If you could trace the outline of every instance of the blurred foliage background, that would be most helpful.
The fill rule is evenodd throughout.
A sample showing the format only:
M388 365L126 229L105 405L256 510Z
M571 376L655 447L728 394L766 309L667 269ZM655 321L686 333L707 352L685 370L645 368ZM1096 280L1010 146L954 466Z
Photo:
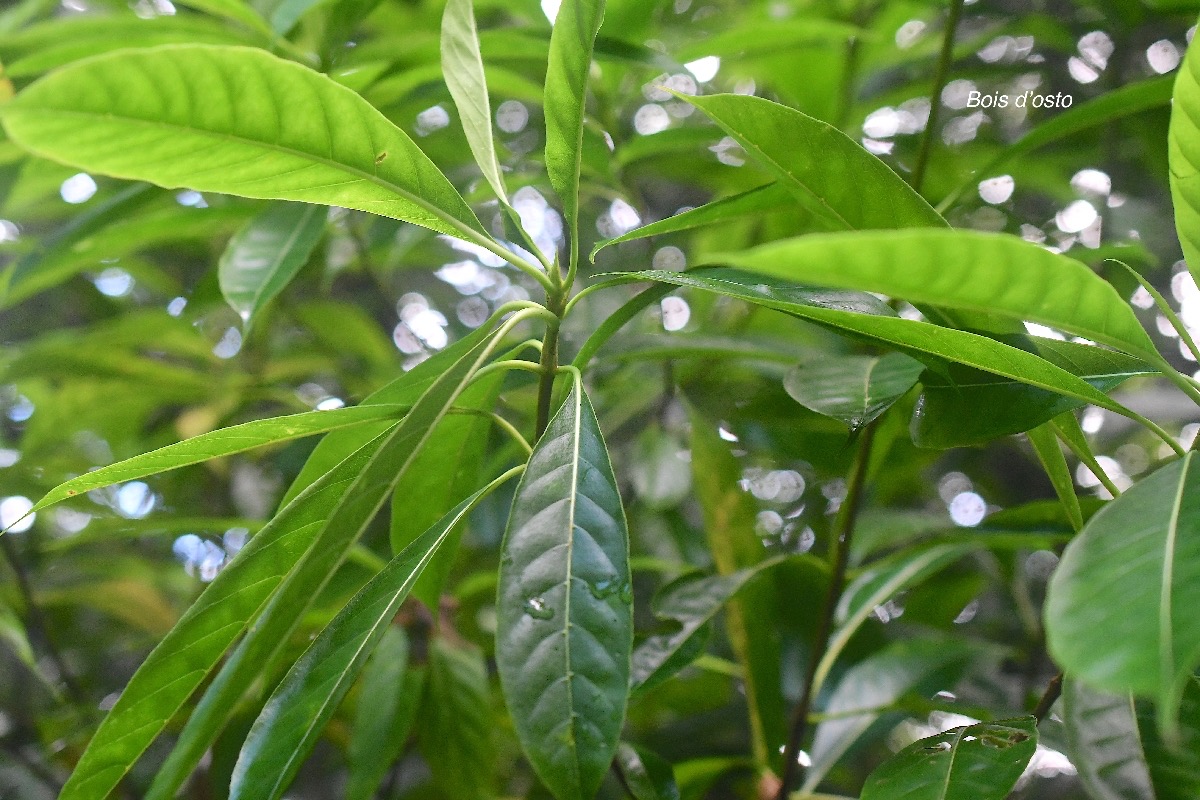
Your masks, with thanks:
M1193 370L1175 332L1111 258L1123 259L1163 290L1189 326L1200 328L1200 293L1181 263L1170 210L1166 145L1171 79L1194 32L1194 2L976 0L963 7L944 90L930 103L948 7L928 0L610 0L597 51L584 157L584 229L595 242L770 181L718 127L672 94L756 93L837 125L902 175L910 175L932 125L924 193L956 227L1010 232L1092 263L1135 302L1179 367ZM538 295L531 280L486 254L406 224L333 208L315 252L294 280L249 326L221 297L216 266L231 235L264 205L253 201L121 183L39 160L0 140L0 522L13 524L45 490L74 475L208 430L266 416L349 405L482 323L500 303ZM97 491L18 523L0 542L0 798L53 798L92 731L149 649L272 511L315 442L307 439ZM885 605L853 640L838 670L887 651L899 686L889 694L868 680L850 708L878 707L844 758L822 764L827 791L849 795L892 750L948 726L1030 708L1054 670L1044 654L1039 610L1047 579L1070 529L1025 439L983 437L971 446L923 448L913 444L956 444L986 409L966 407L952 422L889 414L852 562L922 538L986 544ZM806 323L732 300L677 290L640 315L597 360L588 379L630 512L638 631L655 629L649 598L674 576L712 564L693 484L688 429L701 423L733 449L729 469L767 553L824 552L853 450L846 427L807 411L789 397L784 378L794 366L864 349ZM421 0L254 0L250 4L287 37L272 43L207 0L21 0L0 5L0 94L7 95L54 67L114 48L191 41L264 46L318 68L361 94L413 137L472 201L487 200L439 69L440 3ZM489 656L494 628L494 569L511 487L476 512L438 609L409 603L392 647L408 653L408 678L389 677L379 662L347 700L290 797L334 797L381 777L380 797L461 798L458 772L491 771L499 796L544 797L519 755L496 692L454 683L453 658ZM748 760L746 701L721 629L695 666L633 700L626 736L674 763L683 797L754 797L759 790ZM525 227L541 242L562 243L562 224L539 164L544 136L541 95L553 0L476 3L503 164ZM711 254L810 230L795 206L606 248L588 272L683 268ZM798 694L825 575L791 565L771 580L781 655L778 727ZM1148 433L1105 411L1083 409L1081 423L1110 478L1122 488L1168 454ZM296 651L391 556L387 519L380 519L324 592L293 644ZM1060 733L1051 723L1016 797L1083 798ZM1128 382L1118 397L1190 443L1200 426L1185 400L1150 379ZM191 798L221 797L243 732L266 694L256 685L190 788ZM594 293L566 323L567 355L635 289ZM352 738L376 708L418 720L415 737L398 721L364 754ZM1054 107L979 107L972 99L1026 94L1055 97ZM506 394L508 418L529 432L533 384ZM157 744L121 791L138 798L170 742ZM1052 137L1054 120L1103 97L1112 107ZM455 742L462 724L437 720L449 708L491 737L487 748ZM1075 472L1081 494L1107 495L1083 466Z

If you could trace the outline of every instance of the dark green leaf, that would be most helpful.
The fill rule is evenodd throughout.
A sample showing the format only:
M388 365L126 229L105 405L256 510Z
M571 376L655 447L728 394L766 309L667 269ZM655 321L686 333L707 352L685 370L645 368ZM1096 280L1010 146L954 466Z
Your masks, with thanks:
M853 430L872 422L915 385L924 367L920 362L900 353L891 353L882 357L846 356L802 364L789 372L784 379L784 388L793 399L810 410L844 422Z
M1035 718L1024 717L957 728L916 742L903 749L871 774L863 790L861 800L999 800L1007 797L1036 750L1038 734Z
M1118 696L1095 692L1076 680L1066 679L1063 684L1061 703L1070 756L1089 795L1095 800L1141 800L1154 797L1148 768L1142 751L1133 699L1130 695Z
M628 696L633 628L627 533L624 513L607 452L590 402L577 384L540 439L516 493L502 550L497 606L497 665L505 698L521 745L538 775L559 800L588 800L595 793L616 750Z
M1164 741L1148 704L1138 704L1138 727L1149 770L1156 800L1190 800L1200 795L1200 677L1193 676L1184 692L1180 713L1180 735L1178 741L1169 743Z
M617 761L626 786L634 800L679 800L680 796L671 764L650 751L621 742L617 752Z
M270 206L244 226L229 243L219 263L219 279L222 292L230 306L241 316L246 327L250 326L261 309L272 299L281 292L307 261L323 232L327 213L325 207L309 204L277 203Z
M457 642L438 636L430 642L427 691L420 709L419 744L433 773L434 781L448 797L465 800L485 800L493 796L493 763L495 756L490 695L486 661L480 649L466 642Z
M1183 692L1200 661L1200 625L1195 625L1194 610L1200 607L1200 473L1194 453L1190 453L1143 479L1098 512L1068 546L1048 588L1044 615L1049 651L1066 673L1098 690L1116 694L1129 693L1152 698L1158 707L1160 725L1169 739L1178 731L1177 717Z
M346 800L372 800L387 772L402 752L415 723L420 702L425 690L426 667L407 663L408 653L407 639L401 628L390 626L364 669L356 716L348 752L349 772Z

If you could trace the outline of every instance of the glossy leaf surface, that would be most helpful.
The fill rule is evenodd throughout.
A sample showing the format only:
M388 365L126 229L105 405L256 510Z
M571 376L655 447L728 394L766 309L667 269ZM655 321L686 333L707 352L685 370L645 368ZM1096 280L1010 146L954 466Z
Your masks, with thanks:
M1168 141L1171 191L1175 217L1175 226L1184 255L1193 276L1200 275L1200 55L1195 48L1189 47L1174 82L1171 117Z
M491 766L495 759L493 738L494 722L492 718L487 663L479 648L464 642L453 642L444 637L435 637L430 644L427 691L422 703L418 731L420 747L430 765L435 782L447 796L467 800L485 800L493 795L493 778Z
M1154 699L1164 731L1174 730L1183 691L1200 661L1200 626L1195 624L1194 611L1200 607L1200 472L1192 452L1136 483L1095 515L1067 547L1049 585L1045 610L1048 649L1066 673L1096 689L1112 693L1131 693Z
M4 107L1 118L10 137L37 155L84 169L121 178L143 180L169 188L187 188L259 198L291 200L353 208L418 224L439 232L479 239L483 234L477 218L451 184L406 135L356 94L319 73L256 49L195 45L170 46L118 52L71 64L34 83ZM281 116L278 109L307 107L319 113Z
M539 777L559 800L586 800L596 791L616 750L628 694L633 629L627 531L621 499L596 417L582 387L575 387L538 442L516 493L502 549L497 606L497 665L505 698L520 743Z
M327 213L326 207L310 204L278 203L270 206L241 229L229 243L220 261L218 273L221 290L228 303L242 318L247 328L267 302L280 293L307 261L323 232Z
M854 430L875 420L897 400L915 385L924 367L920 362L900 353L891 353L881 357L844 356L836 360L823 360L801 365L790 371L784 379L784 388L793 399L810 410L842 421Z
M902 750L874 771L868 779L862 794L862 800L1003 800L1013 788L1036 749L1038 736L1035 720L1031 717L1013 719L956 728L938 735L920 740Z
M372 800L387 772L402 752L414 724L420 699L424 691L426 667L409 663L409 643L403 629L394 625L387 628L363 670L360 691L348 750L349 774L346 790L346 800Z
M1133 699L1131 695L1117 696L1095 692L1076 680L1065 679L1062 692L1062 711L1071 760L1078 770L1080 779L1094 800L1140 800L1154 797L1149 772L1142 749Z

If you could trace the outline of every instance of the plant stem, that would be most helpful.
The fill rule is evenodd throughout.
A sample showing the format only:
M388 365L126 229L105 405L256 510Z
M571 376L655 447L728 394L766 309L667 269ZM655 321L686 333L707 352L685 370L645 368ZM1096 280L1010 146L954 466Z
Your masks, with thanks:
M538 389L537 412L534 442L538 440L544 432L549 422L558 362L559 334L564 305L563 292L556 291L547 295L547 305L555 317L555 321L548 321L542 345L541 356L539 364L541 372Z
M1032 714L1039 723L1046 717L1054 704L1061 694L1064 675L1060 670L1049 682L1043 694L1032 712Z
M784 751L783 775L776 800L786 800L799 776L798 756L807 733L809 715L815 698L815 681L818 664L823 660L833 628L835 612L841 598L848 566L851 540L870 464L876 424L872 422L863 432L849 478L847 493L834 524L834 535L830 557L832 568L829 584L808 664L803 692L793 714L789 738Z
M921 191L937 128L940 104L940 97L947 81L950 64L952 60L955 35L965 0L950 0L949 14L946 23L940 55L936 68L930 101L930 111L922 139L917 163L913 173L912 185L917 192Z

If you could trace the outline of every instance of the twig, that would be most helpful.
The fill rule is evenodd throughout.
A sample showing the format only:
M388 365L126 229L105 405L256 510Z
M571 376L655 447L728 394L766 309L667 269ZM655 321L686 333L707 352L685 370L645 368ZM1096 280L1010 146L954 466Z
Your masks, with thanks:
M953 56L954 39L965 0L950 0L950 7L943 38L942 46L934 77L929 114L912 180L913 188L920 193L931 152L934 138L936 134L940 103L940 97L947 81L949 69Z
M1039 723L1045 718L1061 694L1064 675L1060 670L1049 682L1043 694L1039 700L1032 713Z

